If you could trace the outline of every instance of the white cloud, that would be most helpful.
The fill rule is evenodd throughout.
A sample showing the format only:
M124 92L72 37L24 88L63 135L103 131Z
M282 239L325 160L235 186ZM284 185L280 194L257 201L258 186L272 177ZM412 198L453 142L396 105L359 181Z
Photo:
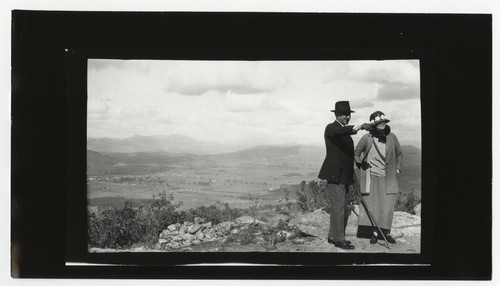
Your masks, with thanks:
M223 94L227 93L240 94L251 94L268 93L286 86L287 81L284 75L276 73L271 73L267 68L263 67L261 62L218 62L216 65L211 62L187 62L183 68L170 72L166 78L165 91L178 93L184 95L193 96L197 96L205 94L210 91L214 91Z
M96 120L104 119L108 118L109 114L109 103L105 100L90 99L88 100L87 111L87 115L89 119Z
M417 128L404 118L420 119L419 98L390 101L379 99L379 88L390 80L410 84L419 79L411 75L415 68L411 63L318 61L300 62L210 62L188 61L124 61L118 65L89 69L88 76L89 105L88 116L88 136L124 137L133 135L182 134L203 140L250 144L274 144L297 143L323 145L323 128L335 118L331 110L337 100L349 100L355 112L352 119L353 124L366 122L373 111L381 110L394 117L394 127L403 130L408 126ZM397 76L399 68L403 74L392 80L391 75ZM416 137L409 133L402 137ZM406 113L400 113L399 109L403 109ZM184 96L198 94L203 96Z
M401 100L412 98L418 98L420 95L420 74L418 60L404 60L402 61L374 61L350 62L349 68L346 77L356 81L364 82L372 85L377 88L377 95L376 100L384 101Z
M240 112L245 112L254 111L262 109L264 99L264 95L250 94L240 94L229 92L225 96L225 102L227 111Z
M416 98L420 97L420 89L418 85L414 84L409 84L394 83L390 84L386 84L380 87L378 91L378 99L383 100L403 100L412 98Z

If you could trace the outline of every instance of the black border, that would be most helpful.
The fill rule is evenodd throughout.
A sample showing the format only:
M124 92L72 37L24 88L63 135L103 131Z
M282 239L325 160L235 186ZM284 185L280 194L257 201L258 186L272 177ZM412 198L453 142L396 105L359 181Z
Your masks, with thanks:
M491 207L491 130L491 22L491 15L271 13L143 13L13 11L12 40L12 235L13 277L147 278L219 278L362 279L491 279ZM165 263L165 257L144 258L131 254L122 258L141 262L150 266L126 266L66 267L65 262L74 242L78 243L78 236L73 236L65 223L74 219L71 206L79 193L73 190L75 177L70 169L81 154L71 152L79 143L81 125L70 110L81 112L83 107L72 96L66 97L66 91L78 91L82 83L67 74L79 59L69 56L84 51L112 51L121 58L130 57L130 53L146 52L143 57L165 56L165 50L180 57L191 57L198 52L202 59L209 55L227 58L231 51L236 53L231 59L251 58L256 59L272 55L284 55L313 57L334 51L345 57L372 59L414 55L422 60L422 85L423 183L436 191L423 191L422 244L424 260L430 260L430 266L377 267L339 266L325 266L322 261L333 258L337 264L350 261L351 255L311 254L283 254L286 256L263 254L233 254L222 258L217 254L186 254L175 258L176 264L183 261L226 262L247 260L286 263L301 261L309 266L222 267L151 266L154 260ZM467 114L480 115L481 121L462 120ZM432 253L425 253L424 245L432 245ZM473 152L462 152L469 145Z

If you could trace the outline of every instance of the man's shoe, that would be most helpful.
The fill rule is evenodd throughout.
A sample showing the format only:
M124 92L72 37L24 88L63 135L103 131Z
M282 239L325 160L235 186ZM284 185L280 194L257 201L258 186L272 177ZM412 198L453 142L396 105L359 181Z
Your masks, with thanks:
M332 238L328 238L327 240L329 244L334 244L335 242ZM347 240L343 240L348 244L351 244L351 241Z
M349 244L345 241L335 241L332 243L336 246L335 247L343 248L341 249L353 250L355 247L353 245Z
M392 244L396 244L396 240L390 235L386 235L386 238L388 242Z
M374 233L370 239L370 244L376 244L377 242L377 237Z

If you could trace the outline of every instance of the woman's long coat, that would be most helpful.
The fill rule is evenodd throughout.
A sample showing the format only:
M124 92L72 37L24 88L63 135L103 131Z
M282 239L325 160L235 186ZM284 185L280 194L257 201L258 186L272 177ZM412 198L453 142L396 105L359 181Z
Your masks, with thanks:
M385 156L386 170L386 194L396 194L399 190L397 177L399 176L396 170L399 169L401 170L402 166L403 155L401 149L400 144L397 138L394 133L389 133L386 137L386 152ZM354 160L359 164L372 146L373 140L376 139L372 135L368 133L363 136L358 143L354 151ZM365 177L361 175L361 186L365 186ZM363 153L363 157L361 156Z

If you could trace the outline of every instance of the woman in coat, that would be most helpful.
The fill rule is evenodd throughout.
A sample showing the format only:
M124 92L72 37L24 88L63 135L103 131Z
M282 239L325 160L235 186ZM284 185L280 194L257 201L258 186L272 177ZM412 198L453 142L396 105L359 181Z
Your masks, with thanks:
M395 204L397 199L398 187L398 176L401 171L403 155L396 135L392 133L390 128L387 124L389 121L383 112L377 111L372 113L369 119L373 127L371 131L362 137L355 148L354 157L357 167L366 171L366 176L360 176L361 180L360 184L364 200L376 222L386 237L389 243L397 243L390 235L393 218ZM382 237L377 228L373 227L367 214L364 208L360 207L357 235L358 238L370 238L370 243L374 244Z

